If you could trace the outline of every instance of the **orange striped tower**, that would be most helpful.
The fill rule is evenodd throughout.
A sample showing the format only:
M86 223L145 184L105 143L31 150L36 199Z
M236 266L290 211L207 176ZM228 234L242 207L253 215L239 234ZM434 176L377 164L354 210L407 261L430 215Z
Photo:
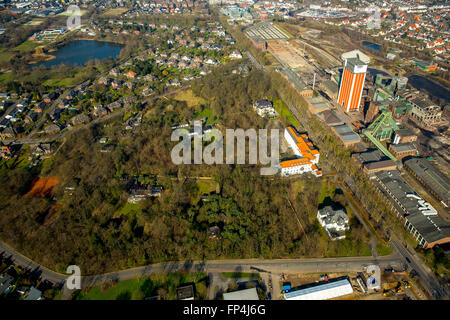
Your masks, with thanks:
M357 50L341 55L344 61L344 68L341 79L340 84L338 98L338 104L341 105L346 112L359 110L365 78L367 70L368 62L367 56L360 56Z

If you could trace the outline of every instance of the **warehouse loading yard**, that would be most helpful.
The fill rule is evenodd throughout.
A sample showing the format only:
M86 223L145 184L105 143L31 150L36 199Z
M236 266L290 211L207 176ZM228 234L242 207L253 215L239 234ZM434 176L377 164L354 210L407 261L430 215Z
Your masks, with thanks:
M329 300L422 300L426 298L425 294L418 288L415 280L411 278L407 272L390 272L393 270L387 270L381 274L381 288L377 290L371 290L367 291L367 287L365 281L369 275L363 272L357 273L334 273L322 274L318 273L302 274L289 274L280 276L280 288L291 288L290 293L294 292L298 287L307 289L314 288L318 288L315 299L326 299L329 293L320 294L320 287L326 287L327 283L343 282L344 286L347 280L351 285L352 289L351 293L346 294L345 290L341 291L343 295L339 293L340 289L336 291L336 297ZM285 299L286 293L282 293L278 298Z

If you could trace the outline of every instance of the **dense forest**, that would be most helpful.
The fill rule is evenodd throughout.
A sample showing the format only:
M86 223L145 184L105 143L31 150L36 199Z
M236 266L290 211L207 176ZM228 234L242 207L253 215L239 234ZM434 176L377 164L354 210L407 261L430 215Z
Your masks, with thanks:
M267 120L258 117L251 109L251 102L264 97L278 97L270 78L258 71L252 71L245 77L232 73L233 64L220 68L192 85L193 92L206 100L208 104L189 108L185 102L171 98L159 100L144 108L142 124L131 132L123 130L123 121L115 121L106 126L92 127L67 138L53 157L44 161L42 165L30 170L22 168L3 168L0 174L0 181L3 187L0 191L0 234L2 239L33 259L62 272L68 264L78 264L85 273L96 273L167 260L238 258L270 258L367 254L366 236L361 226L353 218L348 240L337 242L330 241L315 219L324 181L307 175L295 180L262 177L257 166L203 165L174 165L170 159L170 151L174 144L170 139L172 124L194 119L194 115L208 108L215 116L218 128L262 128L268 125ZM124 180L123 176L155 175L165 191L160 198L150 199L134 204L127 203L128 194ZM52 197L38 198L28 194L32 182L38 176L59 178ZM208 177L218 185L218 192L212 192L206 201L199 201L200 191L198 186L185 177ZM108 136L114 148L111 153L100 153L96 139L100 136ZM209 239L207 232L211 226L219 226L221 230L220 239ZM67 192L66 187L74 187L74 192Z

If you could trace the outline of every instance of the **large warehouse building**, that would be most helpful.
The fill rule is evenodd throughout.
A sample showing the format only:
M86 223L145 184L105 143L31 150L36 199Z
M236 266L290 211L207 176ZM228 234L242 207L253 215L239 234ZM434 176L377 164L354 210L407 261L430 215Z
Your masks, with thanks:
M284 295L285 300L325 300L330 299L354 293L353 292L352 286L348 278L340 278L324 283L316 284L304 286L303 288L295 289L289 292Z
M392 207L402 221L404 226L413 236L423 248L430 248L437 244L441 244L450 242L450 223L440 217L434 207L422 199L406 181L401 176L398 171L383 171L374 173L373 180L377 186L379 191L391 201Z
M423 158L413 158L405 161L405 167L410 173L414 175L416 179L420 181L428 191L438 199L447 207L450 205L450 180L442 173L438 170L427 160Z
M306 134L299 134L294 127L290 126L285 129L284 136L289 146L293 151L297 157L297 158L289 160L280 161L281 169L281 174L285 176L289 175L302 174L308 172L310 172L318 177L322 175L322 171L318 169L317 164L319 162L320 154L318 150L313 145Z

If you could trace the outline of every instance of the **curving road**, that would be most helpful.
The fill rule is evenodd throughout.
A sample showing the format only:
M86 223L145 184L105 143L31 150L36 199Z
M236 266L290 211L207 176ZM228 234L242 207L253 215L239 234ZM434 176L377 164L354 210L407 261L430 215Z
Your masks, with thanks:
M253 272L290 273L303 272L310 273L333 272L354 272L361 271L369 265L374 264L378 265L382 268L390 266L401 268L402 262L397 254L378 258L368 257L354 257L332 258L277 259L270 260L262 259L247 259L175 262L160 263L99 275L82 276L82 286L95 286L107 281L121 281L163 272L167 273L184 271L185 272ZM58 273L47 268L24 256L11 247L0 241L0 253L7 257L10 257L14 263L32 270L40 270L42 278L46 279L56 284L60 284L64 283L68 275Z

